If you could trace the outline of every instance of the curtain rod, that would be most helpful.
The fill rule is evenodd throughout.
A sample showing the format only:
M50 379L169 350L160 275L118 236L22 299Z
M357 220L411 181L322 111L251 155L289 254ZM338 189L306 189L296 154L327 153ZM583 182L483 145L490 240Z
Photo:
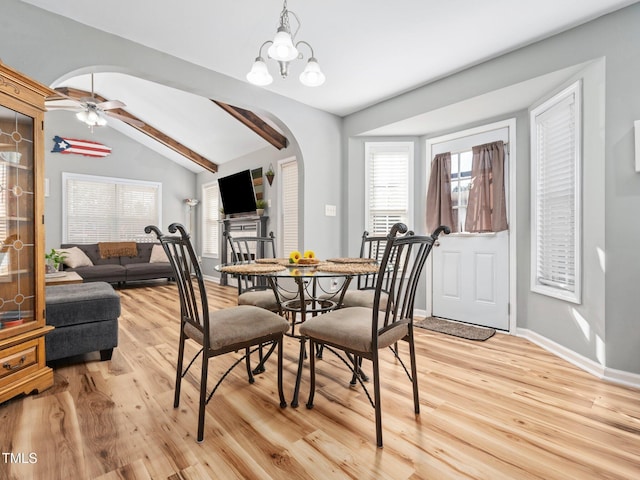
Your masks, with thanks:
M470 149L471 148L460 149L462 150L450 151L449 153L454 154L458 154L466 152L471 150L473 147ZM505 153L509 154L509 142L504 142L503 144L505 148ZM495 143L493 142L486 142L489 143ZM440 152L442 153L446 153L448 152Z

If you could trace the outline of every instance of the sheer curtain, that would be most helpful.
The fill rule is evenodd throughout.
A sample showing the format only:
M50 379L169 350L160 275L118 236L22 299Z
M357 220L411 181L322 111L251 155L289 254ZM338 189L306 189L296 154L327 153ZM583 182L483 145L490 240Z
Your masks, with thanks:
M504 145L503 141L500 141L473 147L473 155L471 181L465 226L465 230L469 232L496 232L508 229L506 214L506 204L504 174Z
M427 231L431 234L438 226L443 225L449 226L452 232L457 231L457 221L454 221L454 217L451 198L451 152L437 154L432 161L427 197L426 213L427 219Z

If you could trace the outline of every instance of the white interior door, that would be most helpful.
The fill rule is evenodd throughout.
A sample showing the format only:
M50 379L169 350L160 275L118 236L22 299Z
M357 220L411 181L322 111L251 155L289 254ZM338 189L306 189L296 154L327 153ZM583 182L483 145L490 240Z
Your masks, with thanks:
M433 297L432 314L436 316L504 330L509 330L509 277L508 254L509 248L508 231L491 234L453 234L440 237L432 252L433 258Z

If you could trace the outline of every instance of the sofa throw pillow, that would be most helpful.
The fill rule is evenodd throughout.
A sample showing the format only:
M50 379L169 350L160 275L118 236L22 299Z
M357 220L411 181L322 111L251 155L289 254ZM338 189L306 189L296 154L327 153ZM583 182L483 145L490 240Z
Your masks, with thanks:
M93 263L89 257L78 247L72 247L67 249L58 249L57 251L65 255L63 262L65 265L71 268L76 268L84 266L92 266Z
M150 257L150 263L169 263L169 260L162 246L160 245L153 245Z

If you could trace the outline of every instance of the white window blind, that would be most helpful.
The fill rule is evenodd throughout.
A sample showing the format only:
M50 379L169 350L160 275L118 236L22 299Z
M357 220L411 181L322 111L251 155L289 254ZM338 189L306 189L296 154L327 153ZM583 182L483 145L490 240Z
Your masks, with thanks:
M219 226L218 222L219 216L219 190L217 182L212 184L203 185L202 190L203 205L202 236L203 256L217 257L219 253Z
M297 160L280 163L281 190L281 237L280 244L282 245L281 256L288 256L290 252L298 250L299 246L298 217L298 171Z
M581 283L580 279L581 263L581 181L580 177L581 165L581 94L580 83L576 83L531 111L532 167L532 291L577 303L581 302Z
M402 142L404 143L367 143L365 147L366 163L366 211L367 231L373 235L386 235L394 223L401 222L407 224L409 216L410 195L409 172L413 149L413 143Z
M123 241L154 242L155 236L144 234L144 228L149 224L161 226L161 184L156 182L135 181L123 179L63 173L64 191L64 218L63 243L95 243L105 241Z

